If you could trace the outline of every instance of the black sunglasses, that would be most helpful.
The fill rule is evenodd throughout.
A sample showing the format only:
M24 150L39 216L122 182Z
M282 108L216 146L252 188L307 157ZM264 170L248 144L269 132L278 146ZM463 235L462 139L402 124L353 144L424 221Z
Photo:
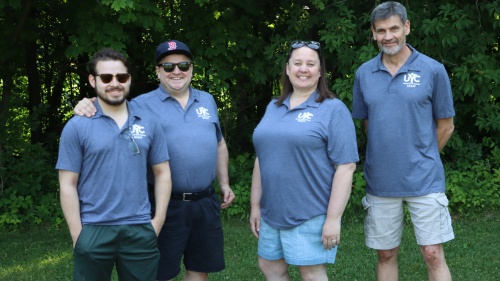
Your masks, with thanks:
M126 73L119 73L115 75L111 74L97 74L94 76L98 76L100 77L102 82L107 84L111 82L113 78L114 77L116 76L117 81L120 83L125 83L129 80L130 74Z
M168 73L174 71L176 66L178 67L180 71L184 72L188 71L190 67L193 63L191 62L180 62L178 63L164 63L156 65L159 67L163 67L164 71Z
M291 44L291 49L296 49L301 47L306 46L310 48L315 50L320 51L320 43L316 41L293 41Z

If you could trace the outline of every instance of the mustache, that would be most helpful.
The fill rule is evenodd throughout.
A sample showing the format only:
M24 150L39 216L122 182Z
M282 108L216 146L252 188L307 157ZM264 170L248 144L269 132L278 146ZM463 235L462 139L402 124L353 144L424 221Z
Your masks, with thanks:
M392 39L394 40L382 40L381 44L382 42L382 44L385 43L395 43L399 44L399 40L398 40Z
M113 91L117 90L120 91L124 91L124 87L120 86L114 86L106 88L105 92Z

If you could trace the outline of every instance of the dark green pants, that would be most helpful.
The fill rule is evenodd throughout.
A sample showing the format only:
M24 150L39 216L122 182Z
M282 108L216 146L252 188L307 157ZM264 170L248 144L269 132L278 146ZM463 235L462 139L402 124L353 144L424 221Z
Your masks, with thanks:
M159 257L159 253L157 245L157 238L152 226L149 222L149 224L111 226L89 225L84 225L74 249L74 271L73 276L75 281L106 281L111 279L112 271L115 265L118 274L119 280L126 281L151 281L156 280L156 276Z

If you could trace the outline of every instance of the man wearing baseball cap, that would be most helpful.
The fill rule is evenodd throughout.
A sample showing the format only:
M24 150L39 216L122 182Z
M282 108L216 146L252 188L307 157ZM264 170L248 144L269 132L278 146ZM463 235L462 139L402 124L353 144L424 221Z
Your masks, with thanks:
M169 40L158 45L155 56L156 71L160 84L157 89L132 99L131 103L150 111L163 128L167 139L172 181L172 193L165 223L158 237L158 245L161 255L158 270L157 280L171 280L180 273L180 266L182 259L186 270L184 280L208 280L208 273L222 271L225 267L223 252L223 235L220 214L221 209L229 207L235 196L229 185L228 168L228 150L221 131L216 103L209 93L190 87L194 65L192 53L186 44L177 40ZM89 103L84 100L75 107L75 114L91 116L95 110L89 108ZM216 177L220 188L221 205L212 185Z

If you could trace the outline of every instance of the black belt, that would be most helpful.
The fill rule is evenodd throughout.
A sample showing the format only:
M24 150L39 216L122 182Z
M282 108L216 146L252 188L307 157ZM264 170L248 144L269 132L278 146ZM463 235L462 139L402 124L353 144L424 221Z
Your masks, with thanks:
M200 192L184 193L172 192L171 195L171 199L175 200L190 201L195 201L209 196L215 193L214 187L210 187Z

